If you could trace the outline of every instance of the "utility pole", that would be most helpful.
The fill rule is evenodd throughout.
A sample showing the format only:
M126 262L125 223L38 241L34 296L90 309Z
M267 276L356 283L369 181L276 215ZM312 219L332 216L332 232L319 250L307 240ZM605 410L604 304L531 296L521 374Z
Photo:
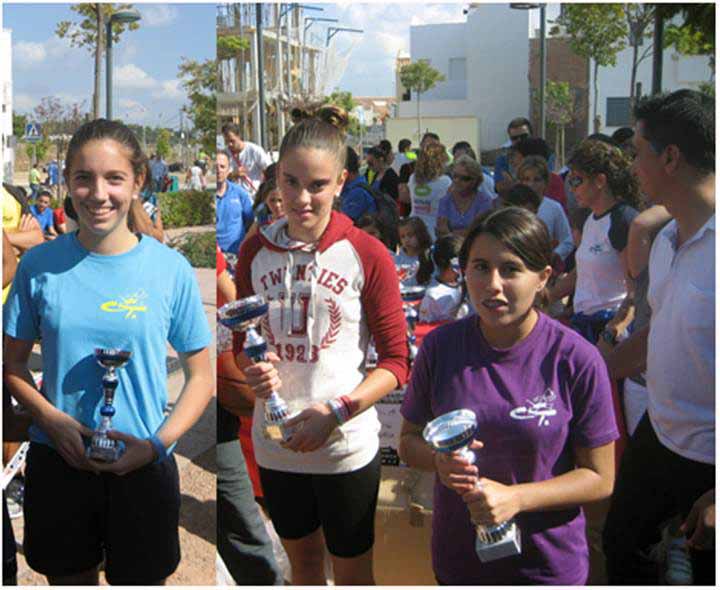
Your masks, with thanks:
M655 8L654 23L653 49L652 84L652 95L662 93L663 48L664 24L659 5Z

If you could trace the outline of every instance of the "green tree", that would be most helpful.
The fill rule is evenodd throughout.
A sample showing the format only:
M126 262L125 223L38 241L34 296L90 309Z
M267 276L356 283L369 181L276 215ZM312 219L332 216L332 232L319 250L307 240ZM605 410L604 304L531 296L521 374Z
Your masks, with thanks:
M555 153L559 155L560 161L558 162L559 166L564 166L565 142L565 127L571 123L575 117L575 103L573 94L569 82L559 82L548 80L546 88L546 113L548 121L556 128L555 149Z
M100 74L103 54L105 47L105 23L116 12L133 8L133 4L93 3L82 3L70 6L71 10L78 14L79 22L62 21L57 24L55 31L56 35L61 38L68 38L72 46L79 47L85 47L95 56L94 75L93 107L92 114L94 119L99 118L100 86ZM138 22L127 23L113 22L112 28L113 42L119 41L121 34L127 30L136 30L139 26Z
M622 4L565 4L563 12L554 22L555 26L551 30L551 34L557 34L560 26L564 27L569 37L569 42L572 49L577 55L593 60L593 85L594 89L593 118L596 132L598 128L598 116L597 112L598 96L598 73L599 67L615 66L617 62L617 53L626 47L626 28L625 16Z
M673 46L680 54L691 55L707 55L714 78L715 64L715 3L711 4L667 4L659 5L660 13L664 20L668 20L679 14L684 21L680 24L670 24L665 28L664 35L665 46Z
M24 136L25 131L25 127L28 123L28 119L27 115L13 113L13 134L16 138L20 138Z
M401 67L399 75L401 82L405 88L415 92L417 101L417 110L418 142L421 137L420 100L421 95L428 90L432 89L437 83L445 80L444 75L430 65L428 60L422 59L415 62Z
M234 35L224 35L218 37L216 41L217 60L225 60L235 58L243 50L248 50L250 47L250 41L246 38Z
M41 140L35 143L25 142L25 151L32 164L43 161L50 154L53 144L45 134Z
M171 136L170 132L166 129L159 129L158 136L156 144L156 153L163 158L167 158L170 154L171 150L170 143Z
M32 120L40 123L43 137L55 146L55 155L45 151L42 156L38 153L38 158L42 160L48 154L60 159L65 151L70 137L88 118L84 102L66 104L57 97L51 96L42 98L40 102L33 111Z
M183 107L183 111L187 114L192 122L198 137L199 142L207 153L213 153L216 148L216 131L217 123L216 110L217 60L207 60L200 62L183 57L178 68L178 72L181 83L187 94L191 105Z
M340 91L339 89L335 89L331 94L324 99L323 104L331 104L343 108L348 114L349 122L348 133L356 137L360 137L362 134L362 127L357 117L351 112L359 104L353 99L351 91Z

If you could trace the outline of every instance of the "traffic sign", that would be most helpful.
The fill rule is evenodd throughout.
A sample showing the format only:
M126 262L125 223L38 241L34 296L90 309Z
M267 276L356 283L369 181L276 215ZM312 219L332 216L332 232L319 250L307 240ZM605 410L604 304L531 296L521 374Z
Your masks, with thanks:
M42 139L41 129L39 124L34 122L26 123L25 130L25 134L24 139L29 142L33 143L41 141Z

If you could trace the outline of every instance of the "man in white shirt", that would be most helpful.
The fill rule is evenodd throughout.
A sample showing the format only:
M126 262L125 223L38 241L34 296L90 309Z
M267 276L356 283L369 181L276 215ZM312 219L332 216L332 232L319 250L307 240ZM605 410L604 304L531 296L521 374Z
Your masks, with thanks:
M649 98L637 104L634 143L637 153L634 166L644 193L655 204L665 206L674 219L657 235L650 254L648 300L653 313L649 327L636 332L607 358L611 374L621 373L622 359L647 359L648 410L634 433L623 456L603 536L609 584L642 585L658 583L657 566L647 552L659 539L659 527L670 518L680 514L683 522L680 529L690 556L695 584L715 585L714 535L715 531L715 317L714 257L715 249L715 99L694 91L682 90Z
M241 137L241 131L238 125L229 123L224 125L221 130L227 147L232 172L229 178L239 184L253 196L264 179L264 170L272 163L272 159L262 147L249 141L244 141Z

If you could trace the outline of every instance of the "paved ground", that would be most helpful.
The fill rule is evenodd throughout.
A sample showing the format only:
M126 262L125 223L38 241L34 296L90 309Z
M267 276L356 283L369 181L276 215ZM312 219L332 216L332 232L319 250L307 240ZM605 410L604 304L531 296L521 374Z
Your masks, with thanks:
M180 535L182 558L179 568L168 580L169 585L215 585L216 507L216 470L215 451L216 429L216 412L214 398L197 424L179 442L175 454L180 474L182 502L180 516ZM204 307L213 336L211 347L212 366L214 372L216 355L215 338L215 269L196 269ZM23 517L13 520L13 527L18 545L18 585L48 585L45 577L31 570L26 564L22 551ZM182 370L170 375L168 382L169 399L171 404L176 401L183 383ZM169 351L169 355L174 356L174 352Z

